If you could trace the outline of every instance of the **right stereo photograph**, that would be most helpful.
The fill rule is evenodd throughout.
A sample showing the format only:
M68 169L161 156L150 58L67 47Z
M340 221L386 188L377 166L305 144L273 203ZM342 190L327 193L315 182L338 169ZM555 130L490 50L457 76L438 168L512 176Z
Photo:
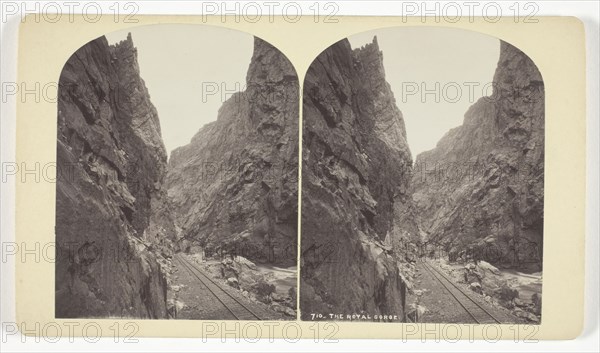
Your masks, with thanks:
M311 64L303 83L300 292L300 316L305 321L405 322L422 323L537 324L541 323L544 204L544 81L533 60L516 47L497 38L470 31L444 28L386 28L347 37L325 49Z

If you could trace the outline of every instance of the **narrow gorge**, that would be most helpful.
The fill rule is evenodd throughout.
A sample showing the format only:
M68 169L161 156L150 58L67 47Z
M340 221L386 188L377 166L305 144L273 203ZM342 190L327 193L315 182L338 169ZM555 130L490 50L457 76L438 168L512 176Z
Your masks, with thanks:
M202 127L189 143L172 151L166 181L166 187L178 229L178 249L214 278L239 291L245 297L253 300L258 317L290 320L296 318L298 191L298 142L299 82L294 68L285 55L268 43L255 36L254 49L246 77L245 90L234 94L222 104L216 120ZM173 295L173 302L183 301L191 305L195 299L178 293ZM194 314L194 308L181 315L211 317L209 313ZM273 311L284 316L273 316Z
M478 292L492 314L480 320L495 322L540 322L544 181L544 87L541 75L529 57L510 44L500 41L500 52L492 84L494 94L479 99L465 114L463 124L450 130L433 149L419 154L413 164L404 121L384 72L383 55L375 35L373 42L352 50L349 40L343 40L324 50L311 65L304 80L303 125L301 303L302 318L308 320L342 320L417 321L429 310L429 320L469 320L477 316L456 313L457 317L448 317L440 303L454 298L441 295L448 289L440 284L444 275L454 284ZM533 273L532 278L540 278L540 285L519 285L519 280Z
M298 109L298 80L292 64L276 48L255 37L245 88L224 102L215 121L201 128L189 144L173 151L168 161L161 135L160 121L140 72L138 53L130 34L122 41L111 46L103 36L81 47L67 61L59 78L57 160L62 172L56 186L56 234L57 248L55 302L57 317L122 317L158 319L175 318L200 319L240 319L245 313L235 312L219 296L235 301L258 319L290 319L296 316L296 271L284 269L297 264ZM206 290L218 291L213 298L204 298Z

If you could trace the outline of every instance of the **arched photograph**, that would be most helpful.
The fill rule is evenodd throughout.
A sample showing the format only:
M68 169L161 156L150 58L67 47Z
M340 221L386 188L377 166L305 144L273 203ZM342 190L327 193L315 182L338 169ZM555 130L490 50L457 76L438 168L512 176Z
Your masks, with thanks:
M302 320L433 323L536 324L541 323L544 197L544 82L533 60L516 47L497 38L465 30L431 27L396 27L361 33L343 39L323 51L311 64L303 83L303 106L300 307Z
M56 187L56 263L55 314L57 318L128 318L196 320L296 320L297 299L298 137L299 85L295 69L285 55L266 41L246 33L211 26L163 24L130 28L125 31L109 33L82 46L66 62L59 80L57 155L58 166L69 171L69 178L59 178Z

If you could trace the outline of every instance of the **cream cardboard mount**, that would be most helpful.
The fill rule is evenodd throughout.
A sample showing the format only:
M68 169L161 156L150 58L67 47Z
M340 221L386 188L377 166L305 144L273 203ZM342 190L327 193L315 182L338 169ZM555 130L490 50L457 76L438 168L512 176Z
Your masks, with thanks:
M69 57L85 44L107 33L165 23L229 28L255 36L275 47L280 54L258 54L254 67L251 63L249 77L259 86L263 82L293 82L275 89L287 97L284 116L296 114L294 125L298 134L285 135L298 146L290 149L286 160L295 160L297 167L290 172L294 177L281 180L297 187L288 197L297 197L296 218L285 227L279 222L263 224L263 232L293 234L298 238L291 242L296 249L296 268L307 272L296 276L293 316L285 314L284 305L270 318L258 313L267 320L253 321L254 317L231 312L237 319L167 320L147 308L157 308L152 302L164 298L151 294L153 286L165 285L155 282L152 271L160 271L146 256L140 279L149 294L141 303L123 298L122 302L136 303L147 312L137 315L134 306L123 310L123 315L103 315L102 318L74 318L60 313L56 305L60 293L56 276L61 275L57 260L41 256L41 261L16 261L16 316L22 331L27 334L87 336L91 331L102 336L124 337L219 337L231 334L233 330L240 337L328 339L357 338L419 339L434 332L439 338L535 340L535 339L572 339L582 332L584 291L584 228L585 205L585 35L582 23L576 18L538 17L538 23L525 23L511 18L492 23L478 18L454 23L423 23L418 19L393 17L340 17L334 24L314 18L302 18L293 24L277 17L270 23L268 18L254 23L213 16L138 16L135 24L104 18L95 23L87 23L81 18L65 19L56 23L26 21L20 26L18 81L29 87L37 83L56 83ZM312 221L321 215L305 211L302 187L307 187L300 162L319 147L311 145L309 150L299 141L306 142L315 132L310 127L303 132L303 116L310 122L311 109L323 116L325 126L339 126L334 105L324 106L314 100L316 90L305 90L307 85L319 85L319 70L308 69L315 58L342 39L367 31L401 28L461 29L496 37L518 49L534 62L544 83L545 105L543 108L543 224L537 226L543 232L543 304L539 326L525 322L498 324L482 319L479 324L421 324L402 321L408 316L403 311L400 320L396 317L348 321L348 314L356 314L359 320L384 314L379 310L335 312L335 305L322 298L324 291L337 289L331 285L331 278L308 272L311 271L299 254L307 254L303 247L303 236L308 244L311 235L302 236L303 225L319 224ZM17 107L17 164L39 163L42 165L57 163L57 136L61 128L74 134L87 133L81 126L60 125L56 99L20 99ZM48 249L44 244L55 244L57 216L57 184L54 177L37 183L32 179L17 180L16 243L23 244L22 248ZM136 200L137 210L143 202L123 175L103 176L114 181L112 193L120 195L120 221L144 229L153 225L132 216L128 197ZM367 210L359 215L362 235L377 234L382 213L375 216ZM113 114L100 99L96 107L77 106L75 97L70 107L100 117L99 122ZM151 145L157 129L146 130L145 138L132 136L120 153L132 154L136 143ZM94 281L80 283L66 276L64 280L78 283L65 286L60 290L77 291L76 286L86 284L91 296L98 295L99 302L105 299L91 288ZM358 71L370 64L369 46L351 70ZM284 198L280 190L269 211L280 217ZM161 160L161 151L136 155L137 160ZM94 256L92 247L77 253L75 262L80 266L87 256ZM119 282L111 291L120 295L136 291ZM335 51L320 58L340 58L345 49L340 43ZM386 267L387 274L397 271L378 256L375 265ZM275 186L262 176L262 189L268 194ZM137 104L147 104L142 93L128 97ZM303 308L319 294L320 301L304 313ZM383 144L365 150L366 155L386 148ZM66 268L64 273L81 275L81 268ZM356 81L369 82L378 68ZM390 88L370 86L385 97ZM393 244L369 245L386 252ZM146 199L149 214L158 207ZM264 136L275 125L262 124ZM110 297L106 305L117 305L121 301ZM85 173L102 175L102 166L94 164L100 171ZM251 102L244 109L251 111L257 107ZM221 290L222 284L212 284L214 291ZM145 114L157 119L151 108ZM312 171L324 166L309 164ZM266 66L275 71L263 75ZM375 205L383 204L375 193ZM113 195L103 201L109 203L115 200ZM303 289L303 279L312 276ZM28 327L40 327L34 334ZM120 60L118 51L111 60ZM360 182L376 183L377 178ZM159 310L169 310L165 302ZM75 96L86 92L69 91ZM386 135L389 142L398 137ZM72 301L73 306L88 303ZM147 165L137 164L142 172ZM143 320L128 317L152 317ZM315 285L320 278L327 282ZM76 148L86 149L84 142ZM160 170L154 177L162 178ZM124 73L115 71L116 78ZM104 151L106 156L116 151ZM224 206L214 208L218 213ZM400 283L386 285L401 287Z

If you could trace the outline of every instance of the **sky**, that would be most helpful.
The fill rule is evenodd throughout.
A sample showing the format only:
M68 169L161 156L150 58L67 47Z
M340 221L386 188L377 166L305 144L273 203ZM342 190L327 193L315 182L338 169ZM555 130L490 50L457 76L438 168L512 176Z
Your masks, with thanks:
M432 149L448 130L462 124L465 112L479 97L491 95L491 84L499 57L500 43L497 38L465 30L433 27L407 27L382 29L358 34L347 38L354 49L372 41L375 34L382 52L386 79L393 91L397 106L402 112L405 122L408 142L414 161L419 153Z
M500 43L498 39L474 32L457 29L429 27L397 27L366 32L348 37L352 47L356 48L370 42L377 35L379 46L383 53L386 80L390 83L397 105L403 114L406 126L408 142L414 159L421 152L432 149L447 131L462 124L464 114L479 97L491 94L491 83L498 60ZM173 24L162 24L136 27L106 34L108 41L112 44L126 38L128 32L132 32L132 39L137 49L141 76L145 82L160 118L163 140L168 153L179 146L186 145L202 126L216 119L219 108L232 92L244 90L245 80L253 49L253 38L250 34L213 26Z
M130 31L134 45L137 49L140 74L148 89L151 99L158 112L163 140L168 154L176 148L187 144L203 125L216 120L218 110L226 99L230 97L231 92L244 90L245 80L253 49L253 36L246 33L213 26L174 24L163 24L137 27L110 33L105 36L111 45L125 39Z

